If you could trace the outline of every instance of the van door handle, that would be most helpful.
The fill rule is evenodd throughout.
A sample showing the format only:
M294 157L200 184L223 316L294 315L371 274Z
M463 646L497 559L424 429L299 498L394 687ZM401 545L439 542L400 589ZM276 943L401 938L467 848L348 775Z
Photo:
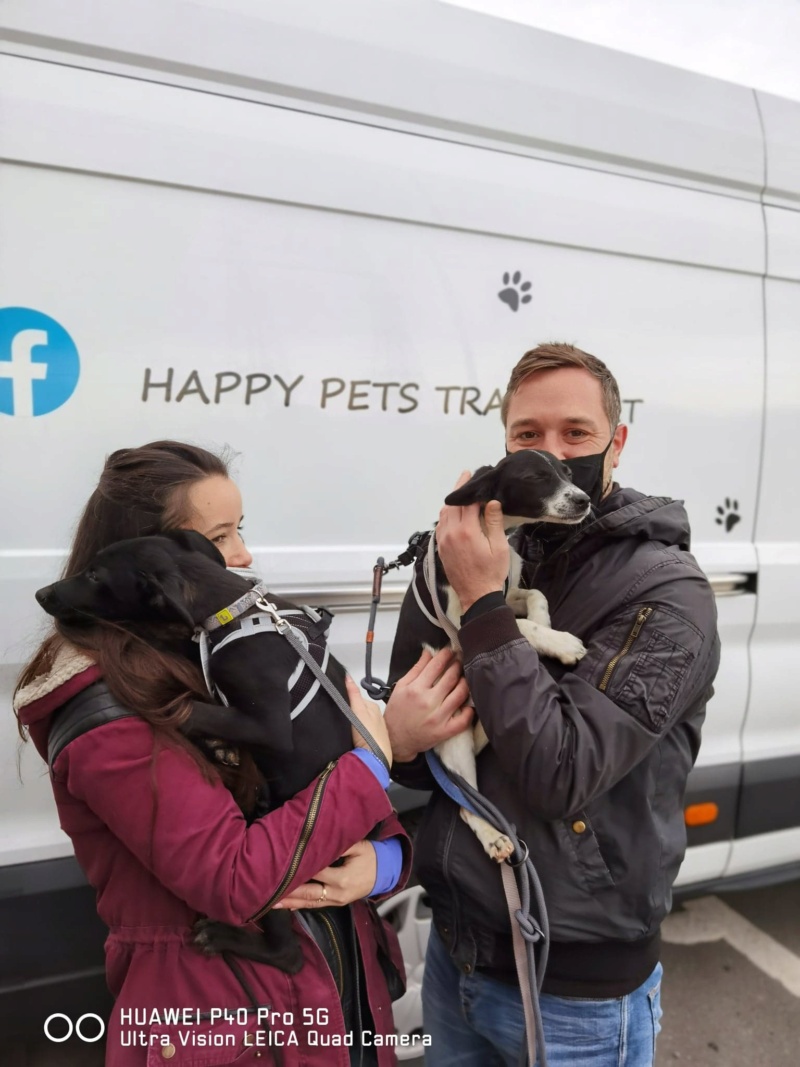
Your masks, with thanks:
M740 595L749 592L755 592L755 585L756 575L743 573L729 573L727 574L716 574L707 576L715 596L720 597Z

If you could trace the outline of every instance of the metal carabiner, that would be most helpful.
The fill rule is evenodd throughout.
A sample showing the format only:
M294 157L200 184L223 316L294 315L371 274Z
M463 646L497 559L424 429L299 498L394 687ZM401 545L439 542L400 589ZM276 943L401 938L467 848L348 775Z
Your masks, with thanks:
M266 600L264 596L259 596L254 606L268 615L274 624L276 631L282 634L290 629L290 625L284 617L280 615L275 605Z

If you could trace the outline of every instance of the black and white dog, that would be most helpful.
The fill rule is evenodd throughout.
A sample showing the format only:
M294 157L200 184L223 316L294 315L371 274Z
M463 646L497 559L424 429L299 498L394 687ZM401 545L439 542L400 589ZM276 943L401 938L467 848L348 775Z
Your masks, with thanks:
M55 583L35 593L40 604L50 615L67 622L90 625L99 619L117 623L157 648L167 649L197 661L197 645L192 637L203 628L212 628L208 672L215 687L231 707L197 701L185 731L193 737L220 739L231 745L247 745L263 777L260 813L279 805L306 787L327 765L352 747L351 725L305 663L256 604L251 582L227 569L220 551L200 533L178 531L119 542L101 551L81 574ZM260 922L267 938L218 923L203 924L197 941L208 953L230 950L295 973L303 963L299 945L291 930L288 913L268 912ZM328 651L326 639L330 618L269 594L269 599L346 701L345 669ZM239 602L243 610L234 617L227 609Z
M590 514L591 504L588 495L572 484L569 468L555 457L544 451L522 450L506 456L498 464L479 468L468 482L445 497L446 505L462 506L498 500L502 507L506 535L521 525L538 522L578 524ZM392 653L389 682L394 683L407 672L418 658L422 646L434 652L448 645L459 648L437 619L432 596L418 561L410 594L404 598ZM551 629L547 601L539 591L520 588L522 560L512 546L506 600L515 613L521 633L541 655L553 657L568 665L578 662L587 652L579 639L568 633ZM475 757L489 741L480 723L473 727L435 747L442 762L477 789ZM485 820L461 808L461 816L473 830L489 856L500 863L513 851L510 840ZM454 631L460 627L461 605L446 576L437 553L435 560L435 588L440 604Z

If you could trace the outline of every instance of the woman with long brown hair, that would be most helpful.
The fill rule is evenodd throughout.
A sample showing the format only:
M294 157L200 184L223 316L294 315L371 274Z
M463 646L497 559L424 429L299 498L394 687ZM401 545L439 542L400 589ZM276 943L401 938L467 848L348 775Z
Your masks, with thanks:
M214 763L181 732L195 700L209 700L199 668L188 660L153 649L118 626L84 627L58 622L21 676L14 699L20 726L50 763L51 780L62 827L71 838L77 859L97 892L98 912L109 928L106 950L107 978L116 1002L108 1030L106 1063L115 1067L142 1067L174 1058L179 1065L264 1063L385 1066L394 1063L390 981L402 964L396 940L369 902L402 883L409 869L409 844L386 796L388 774L354 729L354 748L291 800L260 818L251 818L258 783L254 766L243 752L237 768ZM241 498L224 461L204 449L170 440L112 453L79 522L63 577L82 572L97 552L118 540L176 529L196 529L216 544L229 567L246 568L253 561L241 537ZM199 916L247 927L275 897L289 910L302 947L303 967L294 975L248 959L202 955L193 945L193 928ZM394 711L437 718L454 733L469 716L458 714L468 695L458 666L448 653L422 659L392 694ZM296 909L333 908L351 924L353 951L328 962L331 947ZM391 762L391 745L379 710L349 682L350 705Z

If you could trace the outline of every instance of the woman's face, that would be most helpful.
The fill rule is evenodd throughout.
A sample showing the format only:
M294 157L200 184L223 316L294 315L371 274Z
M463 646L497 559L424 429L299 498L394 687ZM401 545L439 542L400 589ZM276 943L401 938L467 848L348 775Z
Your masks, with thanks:
M252 557L245 545L240 532L243 520L241 495L235 482L219 474L202 479L193 485L188 494L188 501L191 517L186 527L202 534L216 545L223 556L228 567L246 568L252 564Z

